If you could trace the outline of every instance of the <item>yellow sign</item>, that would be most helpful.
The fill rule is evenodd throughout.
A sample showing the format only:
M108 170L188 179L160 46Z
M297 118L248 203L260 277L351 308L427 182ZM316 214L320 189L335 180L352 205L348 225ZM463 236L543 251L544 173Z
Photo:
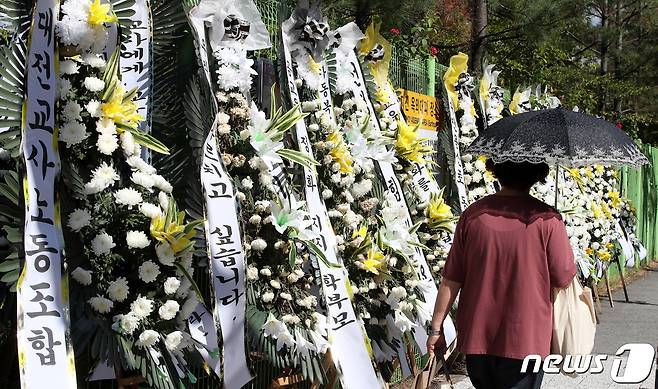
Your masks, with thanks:
M420 128L432 131L437 131L442 126L442 114L441 103L438 98L403 89L398 89L397 91L405 117L408 123L415 126L422 120Z

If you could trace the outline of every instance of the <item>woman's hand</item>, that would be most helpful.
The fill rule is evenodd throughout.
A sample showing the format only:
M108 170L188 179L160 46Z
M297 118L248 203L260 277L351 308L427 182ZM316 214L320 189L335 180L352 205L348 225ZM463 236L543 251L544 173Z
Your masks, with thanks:
M430 355L436 352L444 353L446 349L446 343L444 334L439 335L433 335L428 337L427 344L427 348Z

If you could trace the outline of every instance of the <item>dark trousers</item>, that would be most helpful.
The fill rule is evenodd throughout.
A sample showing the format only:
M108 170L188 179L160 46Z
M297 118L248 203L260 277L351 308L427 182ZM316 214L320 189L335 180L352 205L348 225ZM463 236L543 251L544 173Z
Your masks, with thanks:
M482 355L468 354L466 357L466 365L469 377L473 385L477 389L540 389L544 372L540 369L538 373L532 373L533 363L529 366L526 373L521 373L522 359L514 359L489 355Z

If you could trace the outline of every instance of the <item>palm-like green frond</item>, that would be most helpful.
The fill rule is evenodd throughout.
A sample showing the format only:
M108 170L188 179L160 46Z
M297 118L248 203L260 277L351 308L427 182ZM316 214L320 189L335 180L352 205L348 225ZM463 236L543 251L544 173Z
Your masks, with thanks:
M10 291L15 291L17 281L20 271L20 264L23 258L22 244L23 240L22 232L23 218L23 209L20 196L21 186L18 173L12 171L0 171L2 178L2 182L0 182L0 224L9 244L0 249L0 260L4 260L0 265L1 281L10 285Z
M133 22L132 19L135 13L134 8L135 4L135 0L111 0L112 7L112 11L116 14L122 37L122 41L127 40L129 36L130 28Z
M26 52L26 45L29 28L29 23L17 22L16 30L8 46L0 48L0 132L3 132L12 127L19 127L21 124L21 118L23 98L25 85L24 80L25 74ZM5 7L4 2L1 7Z

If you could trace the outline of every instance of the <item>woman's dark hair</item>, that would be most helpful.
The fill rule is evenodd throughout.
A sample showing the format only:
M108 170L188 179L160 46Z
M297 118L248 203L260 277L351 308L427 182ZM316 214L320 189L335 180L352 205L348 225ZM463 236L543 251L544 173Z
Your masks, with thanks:
M486 162L486 167L497 179L503 186L518 190L529 190L536 182L545 182L549 172L549 166L545 163L534 164L527 162L523 162L519 163L511 162L494 163L489 157Z

